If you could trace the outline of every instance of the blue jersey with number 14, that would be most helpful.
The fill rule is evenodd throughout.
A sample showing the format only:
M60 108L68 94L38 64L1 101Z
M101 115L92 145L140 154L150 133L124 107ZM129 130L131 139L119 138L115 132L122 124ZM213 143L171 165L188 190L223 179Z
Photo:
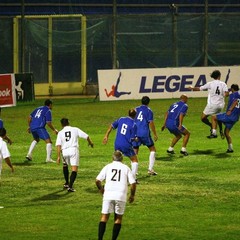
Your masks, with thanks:
M31 123L30 124L30 129L33 130L39 128L44 128L47 122L51 122L52 120L52 114L50 108L46 106L42 106L40 107L35 109L30 115L32 119Z

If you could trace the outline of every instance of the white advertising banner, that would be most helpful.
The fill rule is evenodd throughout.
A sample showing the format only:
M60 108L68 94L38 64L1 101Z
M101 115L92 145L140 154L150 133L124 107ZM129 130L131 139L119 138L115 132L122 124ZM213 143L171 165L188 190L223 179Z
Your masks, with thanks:
M98 70L98 74L99 96L101 101L136 99L140 99L147 94L151 99L172 98L179 98L181 94L186 94L190 97L207 97L207 91L201 91L193 92L188 89L189 86L197 87L201 86L208 82L213 80L209 75L215 70L219 70L221 73L221 80L227 83L229 89L232 83L238 84L240 77L240 66L225 66L219 67L213 66L215 67L193 67L171 68L136 69L122 69Z

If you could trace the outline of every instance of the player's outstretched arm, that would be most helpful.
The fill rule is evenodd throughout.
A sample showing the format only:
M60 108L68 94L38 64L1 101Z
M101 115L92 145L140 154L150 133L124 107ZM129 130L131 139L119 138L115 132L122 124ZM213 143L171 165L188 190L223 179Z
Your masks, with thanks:
M96 185L99 191L99 192L103 194L104 192L104 188L100 180L96 179Z
M49 127L49 128L53 130L55 134L58 134L58 130L53 127L52 122L47 122L47 124Z
M88 140L88 145L92 147L93 149L94 145L92 141L88 135L87 142Z
M111 133L112 129L112 125L110 125L103 139L103 144L107 144L109 135Z
M11 169L12 172L14 172L14 170L13 166L9 157L5 158L5 160L7 164Z
M136 189L136 183L132 183L134 184L131 184L131 193L129 197L129 201L131 204L134 200Z

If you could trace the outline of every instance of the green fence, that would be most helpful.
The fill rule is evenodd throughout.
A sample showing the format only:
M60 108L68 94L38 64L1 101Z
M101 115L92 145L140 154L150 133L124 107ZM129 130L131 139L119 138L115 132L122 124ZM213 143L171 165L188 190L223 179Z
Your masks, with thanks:
M240 64L239 46L240 42L240 13L222 13L215 14L211 13L207 15L203 14L170 14L148 15L118 15L113 23L113 16L108 15L94 16L86 16L85 43L82 42L83 31L81 20L71 17L65 19L55 17L52 23L52 49L49 49L49 23L47 19L39 18L26 18L19 23L17 31L18 37L17 43L13 33L14 25L14 18L0 18L0 41L1 45L0 52L0 73L13 72L16 63L13 59L15 46L18 45L17 62L17 68L24 72L33 72L35 83L49 83L49 73L52 73L52 83L81 81L83 66L86 71L86 83L97 83L97 69L113 69L114 55L116 59L116 67L124 69L129 68L152 68L215 65L219 66ZM83 63L82 52L82 45L85 44L85 51L86 63ZM52 62L51 69L49 69L49 54L52 50ZM113 34L114 22L116 34ZM20 69L23 64L24 69ZM24 28L21 27L24 22Z

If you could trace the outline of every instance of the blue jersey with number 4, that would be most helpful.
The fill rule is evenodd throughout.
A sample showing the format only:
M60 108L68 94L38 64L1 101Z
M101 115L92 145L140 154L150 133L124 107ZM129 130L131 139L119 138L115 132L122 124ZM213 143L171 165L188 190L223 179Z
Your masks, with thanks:
M33 130L39 128L44 128L47 122L51 122L52 120L52 114L50 108L46 106L42 106L40 107L35 109L30 115L32 119L30 125L30 129Z
M173 103L170 107L168 111L167 124L168 126L168 122L169 123L173 124L177 126L179 125L179 117L181 113L184 115L186 115L188 109L188 105L182 101L178 101L180 102Z
M147 106L146 105L142 105L136 108L137 115L136 113L135 121L137 126L137 136L140 137L149 137L150 134L149 123L153 121L153 113L151 109Z
M136 136L136 125L133 119L129 117L122 117L112 123L112 127L113 129L117 129L117 132L115 142L115 149L116 147L116 146L124 148L132 148L132 142L133 140Z

